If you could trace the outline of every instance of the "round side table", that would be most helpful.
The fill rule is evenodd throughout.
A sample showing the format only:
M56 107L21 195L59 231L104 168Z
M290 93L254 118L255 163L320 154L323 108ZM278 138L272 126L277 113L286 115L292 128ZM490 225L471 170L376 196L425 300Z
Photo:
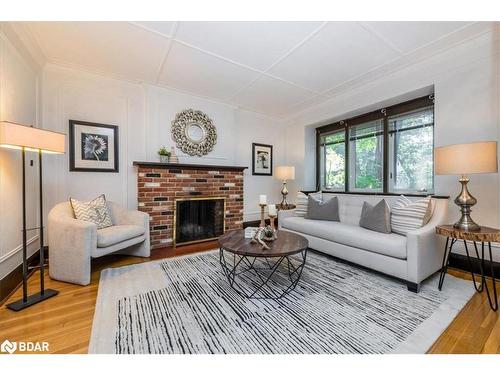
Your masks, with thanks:
M491 242L500 242L500 230L498 229L481 226L479 231L469 231L457 229L450 225L441 225L436 227L436 234L447 237L438 287L441 290L448 267L450 254L454 244L458 241L463 241L475 290L480 293L484 290L486 291L490 307L494 311L498 311L498 299L496 287L496 282L494 272L491 246ZM469 252L467 240L473 243L477 259L479 263L481 282L476 284L476 276L473 271L472 262ZM490 261L490 269L493 286L493 296L490 295L490 291L485 276L485 242L488 246ZM480 258L477 243L481 242L481 256Z

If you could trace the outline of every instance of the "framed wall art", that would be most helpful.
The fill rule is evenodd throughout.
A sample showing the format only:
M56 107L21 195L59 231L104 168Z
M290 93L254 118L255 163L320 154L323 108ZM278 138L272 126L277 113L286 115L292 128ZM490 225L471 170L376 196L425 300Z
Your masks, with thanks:
M273 146L269 145L256 143L252 143L252 175L272 176L273 172Z
M118 126L73 120L69 120L69 151L70 171L95 172L119 172L119 139Z

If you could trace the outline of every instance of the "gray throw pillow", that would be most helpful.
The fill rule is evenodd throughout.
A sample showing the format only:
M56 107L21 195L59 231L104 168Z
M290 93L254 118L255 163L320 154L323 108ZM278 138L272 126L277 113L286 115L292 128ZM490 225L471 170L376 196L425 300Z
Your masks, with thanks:
M335 221L340 222L339 213L339 209L338 198L334 197L326 202L321 202L315 199L311 195L308 198L308 206L307 213L305 217L307 219L322 220Z
M384 198L377 205L373 206L365 201L362 208L362 211L359 223L359 226L373 231L384 233L391 233L390 209Z

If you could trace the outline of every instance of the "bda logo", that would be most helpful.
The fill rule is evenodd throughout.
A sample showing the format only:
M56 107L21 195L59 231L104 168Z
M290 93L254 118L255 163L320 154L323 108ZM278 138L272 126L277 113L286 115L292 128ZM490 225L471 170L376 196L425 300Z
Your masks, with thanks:
M15 352L17 348L17 343L15 342L10 342L7 338L0 346L0 351L2 352L9 353L11 354Z

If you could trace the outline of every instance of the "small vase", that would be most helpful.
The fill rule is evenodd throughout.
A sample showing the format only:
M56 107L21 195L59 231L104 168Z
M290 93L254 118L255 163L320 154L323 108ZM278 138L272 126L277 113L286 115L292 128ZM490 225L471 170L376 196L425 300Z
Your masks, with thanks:
M160 155L160 162L163 163L168 163L169 161L169 156L165 155Z
M175 152L175 147L173 146L172 145L171 150L170 163L178 163L179 161L179 159Z

